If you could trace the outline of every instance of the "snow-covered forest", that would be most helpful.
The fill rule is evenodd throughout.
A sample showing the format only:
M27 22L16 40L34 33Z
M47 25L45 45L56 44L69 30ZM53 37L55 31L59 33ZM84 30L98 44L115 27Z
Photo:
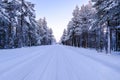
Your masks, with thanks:
M1 49L16 48L24 47L29 46L47 45L49 45L53 43L54 41L55 43L55 41L54 37L52 33L52 29L48 28L47 23L45 17L44 19L40 19L37 21L35 20L36 14L35 16L34 4L32 4L32 3L25 0L0 0L0 47Z
M111 53L111 51L120 51L120 0L91 0L87 5L83 5L83 6L79 8L77 5L73 12L73 17L69 22L67 26L67 29L65 29L61 38L61 43L65 45L75 46L76 47L91 48L95 49L100 52L102 51L106 51L106 53Z
M36 14L37 9L33 3L28 0L0 0L0 80L120 80L120 0L92 0L88 2L88 4L80 6L81 5L77 5L73 11L71 20L68 19L68 24L64 30L59 43L56 43L57 38L54 37L53 32L55 27L51 29L48 25L50 21L49 22L48 16L37 20L36 16L38 17ZM66 16L64 8L67 6L68 10L68 6L63 3L69 4L68 2L72 2L69 7L70 7L73 2L78 0L33 0L37 5L37 2L42 5L44 3L41 1L45 1L43 7L38 6L40 10L41 9L46 10L51 17L52 18L61 24L63 23L57 19L58 13L60 19L62 19L61 13L62 13ZM62 11L59 13L52 12L56 10ZM52 6L52 8L47 9L47 8ZM49 4L45 3L51 1ZM63 5L59 6L58 3ZM85 3L84 0L80 0ZM51 19L51 23L53 26L52 21ZM58 26L54 25L58 28L59 30ZM70 14L70 12L66 10ZM67 21L62 20L65 22ZM102 54L107 53L109 54ZM58 34L59 33L57 29Z

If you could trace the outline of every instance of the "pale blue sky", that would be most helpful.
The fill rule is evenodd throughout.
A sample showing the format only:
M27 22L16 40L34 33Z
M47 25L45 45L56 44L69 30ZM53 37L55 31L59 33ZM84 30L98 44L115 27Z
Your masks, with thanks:
M69 21L70 21L72 17L72 13L75 8L76 5L80 6L79 7L83 5L83 4L87 4L89 0L27 0L35 4L36 16L37 21L40 17L41 18L46 17L48 25L48 27L52 28L53 29L53 33L57 41L59 41L61 36L62 36L62 35L64 28L67 28L67 25Z

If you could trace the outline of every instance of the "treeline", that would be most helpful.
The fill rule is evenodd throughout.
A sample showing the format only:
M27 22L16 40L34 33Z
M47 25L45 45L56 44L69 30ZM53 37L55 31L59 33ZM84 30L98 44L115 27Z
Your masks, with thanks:
M90 0L89 4L85 5L84 5L79 9L78 5L73 12L73 17L69 23L68 22L67 30L64 30L63 34L61 38L61 43L65 45L67 45L79 47L89 48L93 48L99 51L103 51L103 50L110 54L111 50L116 51L120 51L120 0L91 0L95 3L92 3Z
M38 21L35 20L35 15L34 4L33 4L30 2L23 0L0 0L0 49L17 48L28 46L34 46L43 45L47 45L52 44L55 40L53 35L52 34L52 29L49 29L47 25L47 23L45 19L46 18L42 19L41 19Z

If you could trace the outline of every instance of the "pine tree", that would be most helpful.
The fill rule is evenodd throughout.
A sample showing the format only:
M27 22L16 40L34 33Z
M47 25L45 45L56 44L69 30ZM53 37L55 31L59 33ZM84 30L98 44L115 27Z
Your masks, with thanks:
M63 34L61 38L61 42L63 45L67 45L66 41L67 37L67 32L65 28Z
M66 41L63 42L65 42L69 45L74 46L80 47L80 46L84 47L88 47L88 35L93 23L94 19L94 17L95 11L92 7L91 1L89 4L84 6L85 5L83 5L80 10L78 6L77 5L74 11L73 12L73 18L71 20L68 24L67 33L67 37Z
M52 34L52 30L47 27L47 23L45 19L44 18L40 24L35 20L35 15L34 4L33 4L30 2L23 0L0 0L0 48L15 48L29 46L34 46L41 45L42 41L44 41L43 39L45 39L45 41L44 45L51 44L52 44L53 35Z
M39 19L38 23L39 27L39 31L37 32L39 32L39 36L41 36L40 41L41 41L41 45L52 45L50 44L55 43L55 41L54 37L52 33L52 29L50 29L48 28L46 18L44 17L43 19Z
M105 26L106 24L107 30L107 38L108 36L107 43L108 41L107 46L107 52L110 53L111 51L111 44L110 44L112 41L111 37L112 33L112 31L111 33L112 29L115 29L115 26L119 26L120 25L119 20L120 11L118 10L120 7L120 1L118 0L93 0L91 1L95 2L94 8L95 7L97 11L97 15L96 24L99 28L100 30L104 24Z
M8 29L9 23L10 23L8 14L5 12L6 8L5 4L6 6L7 4L5 1L1 0L0 1L0 48L8 48L8 36L9 32L8 34L9 27Z

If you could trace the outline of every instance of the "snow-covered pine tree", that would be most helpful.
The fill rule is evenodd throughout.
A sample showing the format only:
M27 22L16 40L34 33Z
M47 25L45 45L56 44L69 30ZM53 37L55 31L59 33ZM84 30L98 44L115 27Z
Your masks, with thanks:
M34 4L33 4L30 2L28 2L24 0L19 0L19 6L20 4L19 10L17 16L18 14L18 26L16 30L17 33L16 34L17 38L16 36L16 42L15 40L17 47L32 46L38 45L41 43L39 42L38 41L38 37L37 39L38 35L37 37L38 34L37 33L38 25L35 19L35 15Z
M66 39L67 41L67 33L66 29L64 29L63 34L61 38L61 43L64 45L68 45Z
M35 15L34 4L33 4L30 2L23 0L0 0L0 48L15 48L27 46L32 46L41 45L42 37L46 39L44 44L48 44L48 40L49 38L52 42L51 38L52 40L52 31L48 29L45 19L42 20L41 25L39 26L38 22L35 19ZM41 28L40 30L40 26L41 26L42 26ZM49 43L50 45L50 40ZM43 32L43 36L42 34Z
M101 29L103 25L106 25L107 29L107 38L108 36L106 43L107 41L107 47L106 45L107 49L107 52L110 53L111 51L111 46L112 48L111 44L112 40L111 38L112 32L111 32L114 28L115 30L115 27L120 25L120 21L119 23L120 17L119 19L120 14L120 10L118 10L120 7L120 1L118 0L93 0L91 1L95 2L94 7L96 8L97 12L97 14L96 25Z
M41 45L52 45L50 44L55 43L55 41L54 37L52 33L52 29L50 29L48 28L46 18L44 17L43 19L39 19L38 22L39 28L38 32L40 37Z
M17 12L18 8L19 8L18 3L16 0L10 0L12 1L7 0L9 1L6 0L6 4L7 2L6 7L5 9L7 10L5 10L8 15L10 23L9 24L8 29L9 27L8 34L9 32L8 37L8 48L14 48L15 46L15 42L16 32L17 22L16 18L17 20L17 14L16 16Z
M78 6L77 5L74 11L73 10L73 15L72 22L73 20L73 24L72 28L73 26L72 39L72 45L75 46L79 46L80 41L79 43L80 39L79 41L80 38L80 10Z
M41 44L43 45L47 45L48 43L48 29L47 24L45 16L43 20L42 18L42 22L40 23L42 28L40 28L44 31L42 31L42 35Z
M28 25L28 35L25 37L29 37L27 38L28 40L27 44L28 42L27 46L35 46L40 44L40 42L38 42L39 38L38 40L38 35L37 31L38 29L38 25L35 19L35 15L34 4L30 3L32 2L27 2L28 8L27 10L28 14L27 12L27 17L25 18Z
M10 23L8 14L5 12L6 10L7 1L6 3L4 0L0 0L0 48L8 48L8 42L9 44L8 38L8 36L9 32L8 34L9 27L8 29L9 23Z
M73 17L71 21L69 22L67 30L67 37L66 41L63 42L65 42L69 45L74 46L80 47L80 46L84 47L88 47L88 34L91 28L92 24L94 20L94 15L95 11L92 7L92 5L90 1L89 4L84 6L84 4L81 8L80 10L78 6L77 5L74 11L73 12Z
M50 45L55 43L55 39L53 35L53 32L51 28L49 28L48 31L48 44Z
M94 20L94 17L95 11L92 6L91 2L88 3L90 4L85 5L84 4L81 8L79 16L80 15L79 19L80 17L80 23L81 23L79 27L80 27L81 31L81 38L80 36L81 42L80 41L81 45L81 46L87 48L85 47L89 47L89 39L90 41L89 37L89 33L91 29L92 24Z

